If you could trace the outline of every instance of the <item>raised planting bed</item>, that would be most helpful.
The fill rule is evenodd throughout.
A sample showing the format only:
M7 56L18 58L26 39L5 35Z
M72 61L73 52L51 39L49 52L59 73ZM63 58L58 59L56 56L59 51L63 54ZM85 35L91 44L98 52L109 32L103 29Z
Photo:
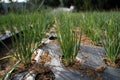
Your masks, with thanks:
M86 43L83 43L83 44L79 46L79 50L80 50L77 55L75 61L69 65L64 64L62 57L63 57L63 54L57 40L56 39L55 32L50 32L46 35L48 36L42 41L43 45L37 48L34 52L31 58L32 65L27 65L27 68L25 65L21 64L15 69L9 77L5 76L3 80L7 79L14 80L119 80L120 78L119 73L120 75L120 68L117 68L111 67L105 64L105 63L103 60L103 59L105 56L105 51L103 47L100 47L92 45L91 42L90 42L91 45L86 45ZM88 43L89 43L89 42L87 39Z
M101 59L105 56L104 53L105 52L103 48L99 47L86 45L82 45L80 48L81 52L79 53L78 54L76 58L79 60L80 60L81 64L81 66L77 66L78 68L79 69L74 71L74 70L67 69L61 64L60 64L62 68L65 68L62 70L58 70L58 73L61 73L57 75L59 75L60 76L62 74L63 77L64 75L64 78L66 78L66 73L64 73L64 69L68 70L69 72L68 71L67 75L69 75L68 80L70 80L69 78L73 79L72 80L76 79L77 80L90 80L93 76L95 80L96 76L98 76L98 80L100 77L100 79L105 80L119 80L120 78L119 73L120 75L120 69L118 68L114 68L106 65L104 61ZM59 55L61 53L60 48L58 45L52 44L48 44L45 46L49 49L52 49L53 51L52 55L53 54L55 54ZM58 61L54 64L57 64L61 62L59 61L58 63ZM75 72L74 75L71 73ZM65 79L62 79L62 77L61 78L61 80L63 80ZM56 59L58 59L57 56Z
M49 75L43 79L42 80L48 80L47 78L51 78L49 77L50 75L52 76L52 78L50 80L96 80L94 79L101 80L119 80L120 78L119 73L120 75L120 69L118 68L114 68L106 65L102 59L105 55L104 54L104 49L100 47L84 45L83 44L80 48L81 52L79 53L78 54L76 58L79 62L80 60L80 64L74 63L74 65L68 66L67 67L62 64L61 61L60 55L62 55L59 45L53 44L47 44L41 49L37 49L34 54L37 55L34 58L34 60L40 65L35 65L35 66L29 69L28 68L21 72L16 74L15 75L11 80L22 80L23 77L28 77L24 80L34 80L34 78L36 78L35 80L39 80L36 77L38 77L38 74L44 77L47 75L47 71ZM41 62L45 62L45 64L40 67L41 63ZM48 53L46 56L45 52L46 51L48 51ZM42 67L44 66L48 66L46 68ZM50 56L50 59L47 57L48 56ZM48 71L51 70L51 72ZM45 73L45 75L42 74ZM55 75L52 75L52 73ZM45 56L42 56L43 55Z

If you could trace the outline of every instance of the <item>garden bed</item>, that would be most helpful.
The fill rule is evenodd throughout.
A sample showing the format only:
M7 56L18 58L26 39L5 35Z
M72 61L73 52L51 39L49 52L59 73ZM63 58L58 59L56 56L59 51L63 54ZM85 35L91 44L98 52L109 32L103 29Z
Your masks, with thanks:
M110 60L107 58L106 60L106 54L111 57L113 61L116 59L112 58L116 56L112 56L108 54L110 53L106 53L106 49L108 48L108 45L104 45L105 43L110 44L109 43L107 43L107 38L108 40L110 36L111 37L109 33L107 34L105 33L102 39L104 39L102 45L100 40L99 31L97 34L96 31L91 26L91 24L88 24L89 26L86 32L84 32L86 28L82 29L81 27L81 29L74 27L70 27L74 25L73 24L71 19L74 19L69 16L66 17L63 13L62 16L59 20L55 17L54 23L54 27L51 28L50 31L47 31L48 26L52 26L47 24L50 22L46 23L46 21L48 18L47 16L45 20L45 15L40 16L41 18L36 21L36 18L30 23L38 22L35 24L31 24L33 25L29 28L25 22L25 25L23 26L25 30L22 34L20 32L20 38L16 38L16 36L14 36L12 43L14 47L14 53L13 55L16 59L12 58L12 59L1 60L0 67L0 74L9 73L6 77L5 75L3 80L9 80L7 79L16 80L35 80L39 79L48 80L119 80L120 68L118 67L114 67L106 64L105 60L108 61L107 64ZM119 53L119 47L116 43L118 42L119 38L115 42L115 43ZM97 45L93 40L96 38L98 40ZM84 19L83 23L85 28L84 24L88 19ZM119 66L119 63L120 59L119 58L115 61L119 61L117 62ZM11 66L13 66L13 64L15 68L10 70ZM16 61L19 65L20 66L16 66ZM113 29L118 30L117 28L112 27ZM111 45L109 45L111 48L108 49L112 50L110 49L113 48ZM90 36L94 36L93 37L92 41ZM114 52L116 52L115 49L114 47ZM77 24L79 23L75 22L73 22ZM9 70L11 71L7 72L5 72ZM53 21L51 24L53 25ZM47 28L45 27L43 26L47 26ZM95 35L91 34L95 33ZM84 18L84 14L83 17L81 18ZM84 30L83 31L83 32L80 31ZM35 15L33 16L36 17ZM92 19L91 22L92 24ZM107 21L106 24L107 26ZM105 29L106 30L109 28ZM45 38L42 37L44 36ZM14 40L15 37L15 42ZM38 43L41 42L40 44ZM95 46L98 45L100 46Z
M41 49L41 47L36 50L34 54L33 52L32 60L34 64L28 68L29 67L22 69L22 65L21 68L17 68L20 70L16 71L21 73L15 74L15 76L11 79L14 80L21 80L22 77L30 73L30 71L36 71L27 77L30 77L24 80L28 80L31 79L33 80L35 78L35 80L43 79L44 80L49 80L47 79L54 80L88 80L96 80L94 79L101 80L116 80L120 79L119 75L120 73L120 69L109 67L111 66L107 66L103 60L103 58L105 55L105 51L102 47L94 46L88 38L83 36L82 39L82 45L79 47L80 51L76 57L77 61L78 62L72 62L74 63L68 66L64 66L66 65L61 64L61 60L62 52L58 43L56 39L57 38L50 38L55 36L52 34L54 33L53 31L51 36L49 33L49 36L46 41L47 42L43 41L44 43L44 45ZM45 63L45 64L38 66L40 65L35 65L35 60L38 63ZM47 56L46 54L44 55L44 53L45 52L41 53L41 50L45 51L49 51L48 52ZM37 75L36 78L34 74L36 74ZM46 57L49 55L51 57ZM42 58L42 54L45 56L43 56ZM39 76L38 76L37 74L39 74ZM48 76L47 74L48 71ZM53 73L54 75L51 74ZM45 40L44 38L43 40ZM46 66L48 67L45 67ZM13 73L14 75L14 72ZM39 73L40 72L42 73Z
M102 59L103 56L105 56L104 53L104 49L100 47L91 46L85 45L81 46L81 52L77 55L77 59L80 60L81 63L77 65L72 66L71 68L69 65L67 69L64 65L61 64L60 54L62 55L60 51L60 49L58 45L54 44L48 44L43 47L44 50L48 50L49 51L49 55L52 57L50 61L45 64L45 66L47 66L51 67L51 69L55 76L55 80L71 80L69 79L74 80L74 79L79 80L96 80L94 79L101 80L118 80L120 79L119 75L120 73L120 69L118 68L113 68L109 66L106 65ZM38 53L36 54L42 54L40 53L39 52L39 48L37 51ZM44 69L41 68L37 68L42 70ZM87 60L86 57L86 56L88 56ZM17 79L12 79L15 80ZM77 68L75 67L77 66Z

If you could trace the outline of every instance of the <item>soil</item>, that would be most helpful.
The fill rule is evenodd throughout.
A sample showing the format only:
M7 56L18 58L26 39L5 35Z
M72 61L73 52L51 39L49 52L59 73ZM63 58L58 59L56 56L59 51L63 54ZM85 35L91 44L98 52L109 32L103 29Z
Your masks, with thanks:
M111 66L115 68L119 68L120 66L120 54L119 54L116 59L114 63L110 61L110 59L106 57L104 58L103 59L104 62L109 66Z
M43 65L39 65L41 66L37 66L39 70L36 71L41 72L36 76L35 80L54 80L55 79L55 75L54 74L51 70L51 68L47 67L43 67ZM35 68L36 68L36 67L35 66Z
M76 28L72 30L72 32L77 34L78 35L77 38L80 38L81 36L81 44L86 45L94 45L94 43L89 37L88 38L86 34L82 33L80 29L78 28Z
M44 64L50 61L51 59L50 55L49 57L49 52L47 51L45 51L45 53L41 55L39 61L40 63L44 63Z
M15 64L16 60L15 58L8 58L10 59L5 59L0 61L0 80L1 80L6 71L8 71L12 66L13 65Z
M119 68L120 66L120 53L115 61L115 65L116 63Z
M81 40L81 44L86 45L94 45L94 43L91 39L86 36L88 35L82 34Z

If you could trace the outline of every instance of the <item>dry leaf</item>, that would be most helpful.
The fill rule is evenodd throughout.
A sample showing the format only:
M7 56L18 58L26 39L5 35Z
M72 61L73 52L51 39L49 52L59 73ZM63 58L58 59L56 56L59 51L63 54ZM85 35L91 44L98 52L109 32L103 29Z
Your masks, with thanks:
M104 71L106 67L107 66L102 65L100 66L98 66L95 70L95 71L100 72Z

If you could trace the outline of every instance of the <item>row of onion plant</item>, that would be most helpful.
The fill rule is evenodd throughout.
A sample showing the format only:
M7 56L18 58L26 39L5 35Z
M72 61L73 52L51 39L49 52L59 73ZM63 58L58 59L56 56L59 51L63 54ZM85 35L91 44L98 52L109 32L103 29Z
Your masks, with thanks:
M120 26L119 22L119 18L120 18L119 12L109 12L111 13L103 12L89 12L91 13L82 14L83 19L80 20L81 25L80 23L81 26L82 24L82 29L88 36L89 37L94 41L96 42L94 43L102 43L103 46L106 52L105 54L112 63L115 63L115 61L117 58L120 52L120 38L119 33L120 35L120 30L119 26Z
M115 15L116 13L113 12L113 15L112 13L104 13L92 12L94 13L69 13L59 14L56 16L55 17L55 24L57 27L57 33L58 39L63 55L64 59L67 63L68 64L74 61L77 54L79 50L81 35L78 35L75 31L74 33L73 28L75 28L75 26L79 27L79 25L82 31L83 32L89 36L92 40L96 42L96 44L102 41L103 46L106 52L106 56L111 60L109 61L115 62L115 60L119 54L120 52L120 32L118 20L119 20L118 17L120 17ZM39 42L42 38L44 36L45 28L46 30L45 26L46 26L52 21L52 17L50 16L46 16L46 14L44 12L42 15L38 14L34 13L36 14L31 14L24 16L24 22L22 22L22 25L21 30L23 30L22 33L18 33L19 39L17 37L17 35L16 35L12 37L13 45L15 51L13 55L15 57L21 62L25 64L31 63L30 62L31 55L35 48L39 43ZM9 26L13 27L14 22L9 22ZM10 18L11 20L9 21L12 21L11 17ZM111 15L112 14L112 17L111 19ZM21 20L19 21L22 21L22 17ZM105 34L102 33L106 32L105 33ZM16 25L18 26L17 23ZM118 15L118 13L116 14ZM104 28L104 32L103 30Z
M120 25L118 21L119 21L119 17L120 17L119 12L110 12L109 14L108 12L87 12L87 13L69 13L69 14L67 14L65 13L65 14L63 14L62 15L60 14L58 15L58 18L59 18L58 23L61 18L60 24L58 26L60 26L60 28L58 28L59 31L58 32L60 33L58 34L60 38L62 43L59 44L62 44L63 42L62 41L64 41L65 42L64 44L66 43L67 46L67 42L65 42L65 40L62 40L62 38L65 39L65 35L67 35L68 36L68 34L67 33L69 33L69 36L71 36L69 32L71 31L69 29L70 29L70 26L72 26L74 29L75 27L80 27L83 33L84 32L88 37L90 37L90 39L92 39L92 41L94 41L95 45L99 44L99 43L102 44L106 52L105 54L108 57L108 59L110 59L111 62L115 63L115 61L120 52L120 36L119 35L120 35L120 30L119 27ZM105 34L102 33L107 32ZM67 32L68 29L69 31ZM68 38L66 38L67 40ZM62 27L62 26L64 26ZM66 27L68 27L66 28ZM105 30L103 31L103 30ZM66 31L65 30L66 30ZM63 36L64 35L64 36ZM64 49L65 49L65 48ZM66 49L67 50L67 49ZM65 52L64 53L65 53Z
M23 18L20 18L19 22L20 23L15 25L18 26L19 26L18 33L17 35L16 33L13 29L14 23L12 19L18 17L13 15L9 17L9 28L12 34L13 34L11 38L13 49L13 53L11 54L10 55L15 58L16 58L17 62L18 60L17 64L16 64L7 72L5 78L4 76L4 80L8 80L9 77L11 72L12 72L19 63L23 63L24 65L31 64L31 57L34 51L41 43L40 43L45 33L48 28L49 23L51 23L52 19L52 17L48 14L44 12L38 14L37 12L33 13L29 15L23 15L22 14ZM24 22L21 21L24 20ZM20 24L22 25L19 25Z
M60 45L63 55L63 59L66 63L68 65L75 61L77 55L79 51L80 43L81 39L81 35L78 35L76 31L74 31L72 25L73 27L72 23L72 19L70 14L69 13L65 13L63 14L59 14L59 17L56 17L55 20L55 24L57 28L57 33L58 41Z
M118 55L120 55L120 26L119 28L120 24L118 21L118 19L112 18L108 19L110 20L106 20L105 25L103 27L102 33L103 32L102 36L103 42L103 46L106 52L106 55L112 63L116 63L116 58L117 60ZM120 64L118 65L119 67L120 65Z

